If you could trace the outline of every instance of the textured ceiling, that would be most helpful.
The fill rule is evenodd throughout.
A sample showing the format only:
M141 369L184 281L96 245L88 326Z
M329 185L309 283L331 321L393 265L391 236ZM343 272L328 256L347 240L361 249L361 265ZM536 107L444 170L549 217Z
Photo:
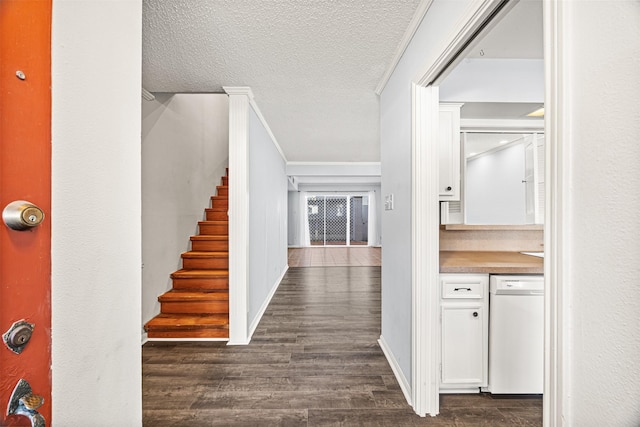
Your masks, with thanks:
M378 99L374 91L390 63L420 0L143 0L143 87L152 92L222 92L222 86L248 86L252 88L256 101L288 159L292 161L379 161Z

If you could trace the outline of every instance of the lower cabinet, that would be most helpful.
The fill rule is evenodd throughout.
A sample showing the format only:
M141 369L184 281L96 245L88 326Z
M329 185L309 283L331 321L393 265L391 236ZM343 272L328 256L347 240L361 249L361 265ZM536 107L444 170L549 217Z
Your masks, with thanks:
M488 274L441 274L440 278L441 292L440 302L441 334L441 365L440 392L449 393L479 392L481 387L487 387L488 372Z

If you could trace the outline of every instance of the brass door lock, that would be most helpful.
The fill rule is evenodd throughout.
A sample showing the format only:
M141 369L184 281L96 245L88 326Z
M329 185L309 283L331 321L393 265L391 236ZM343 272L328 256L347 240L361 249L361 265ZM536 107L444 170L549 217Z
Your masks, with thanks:
M44 212L37 206L27 201L19 200L8 204L3 211L2 215L4 223L11 229L20 231L29 229L38 226L44 219Z

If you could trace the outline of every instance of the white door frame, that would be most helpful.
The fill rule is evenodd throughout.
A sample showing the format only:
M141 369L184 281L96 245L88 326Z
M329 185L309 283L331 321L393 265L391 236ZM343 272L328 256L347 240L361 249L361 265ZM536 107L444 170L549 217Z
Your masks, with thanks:
M563 0L545 0L543 6L545 77L545 244L545 370L543 404L543 426L548 427L565 426L564 414L567 406L566 401L565 384L569 383L570 372L564 357L565 339L568 327L565 317L570 308L570 302L566 294L569 288L570 242L569 236L571 225L567 218L570 212L571 138L569 127L564 125L571 116L571 86L570 82L571 62L568 58L567 48L570 40L571 28L570 20L566 16L570 14L571 3Z
M442 80L442 73L455 65L457 55L472 39L477 31L493 16L493 24L517 2L512 2L495 15L502 5L502 0L479 0L472 3L436 58L427 63L425 70L416 77L412 86L412 233L414 237L412 245L412 400L415 412L419 415L437 415L439 411L439 378L440 352L438 317L439 233L439 220L437 175L438 161L438 79ZM545 353L544 426L561 425L563 406L562 398L563 370L561 325L563 308L562 284L568 274L562 267L562 262L567 256L566 233L563 220L567 205L569 163L566 131L561 125L563 116L568 113L568 106L563 102L567 68L562 57L564 40L561 36L563 11L567 6L560 0L545 0L544 5L544 28L545 72L546 137L545 152L546 197L545 204Z

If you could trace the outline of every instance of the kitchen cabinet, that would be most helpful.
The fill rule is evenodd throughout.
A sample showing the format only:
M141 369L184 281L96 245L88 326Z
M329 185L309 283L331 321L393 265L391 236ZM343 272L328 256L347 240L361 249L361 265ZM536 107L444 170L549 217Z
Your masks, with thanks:
M481 387L486 387L488 378L488 274L440 274L440 281L441 291L440 298L441 340L441 364L440 393L468 393L479 392Z
M461 161L460 152L460 111L463 104L459 103L441 103L439 114L439 193L440 201L460 201L460 165Z

